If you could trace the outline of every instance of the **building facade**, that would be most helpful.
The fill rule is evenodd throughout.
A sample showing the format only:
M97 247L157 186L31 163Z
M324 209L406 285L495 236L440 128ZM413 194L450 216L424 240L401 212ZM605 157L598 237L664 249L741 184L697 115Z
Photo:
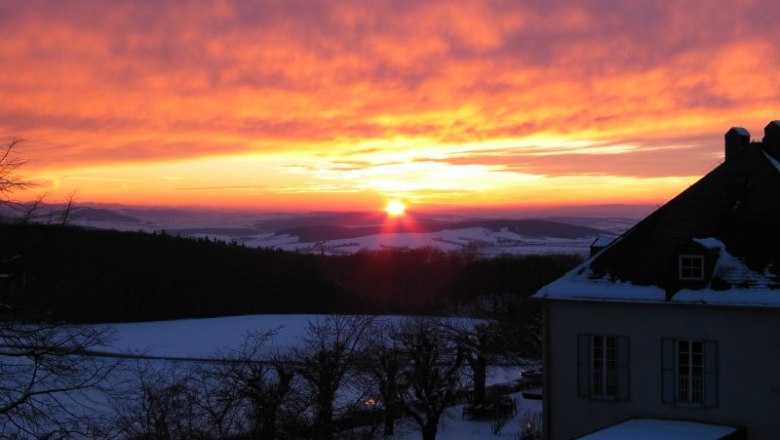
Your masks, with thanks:
M593 437L635 417L677 423L683 421L726 428L710 430L712 439L780 439L780 346L780 156L780 136L776 136L780 121L771 121L762 142L750 142L747 131L738 127L726 133L726 161L574 270L536 294L543 301L545 354L544 415L547 440Z

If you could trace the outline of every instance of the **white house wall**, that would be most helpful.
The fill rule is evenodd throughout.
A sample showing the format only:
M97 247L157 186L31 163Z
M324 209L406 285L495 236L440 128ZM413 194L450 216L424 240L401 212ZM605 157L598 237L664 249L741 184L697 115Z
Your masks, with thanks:
M547 300L546 304L545 328L547 344L545 396L544 408L549 440L566 439L585 434L634 417L686 420L747 427L748 439L777 439L780 432L780 417L776 411L780 402L780 309L666 304L643 304ZM682 407L662 403L662 342L663 338L685 338L718 342L718 400L716 408ZM629 340L629 398L625 401L598 400L578 397L577 378L578 335L582 333L627 336Z

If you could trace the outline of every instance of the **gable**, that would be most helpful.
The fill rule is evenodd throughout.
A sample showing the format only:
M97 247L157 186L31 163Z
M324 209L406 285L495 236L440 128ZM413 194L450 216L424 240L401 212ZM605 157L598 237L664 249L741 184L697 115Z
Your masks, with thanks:
M677 277L678 257L696 239L712 238L718 240L729 253L755 272L763 273L768 270L776 275L780 262L780 173L759 148L752 146L732 160L721 165L640 223L616 243L591 261L590 267L596 277L609 277L641 285L656 285L671 293L686 287Z
M765 152L762 143L752 143L720 165L575 270L540 291L536 296L541 298L598 299L632 301L713 301L713 297L702 297L705 292L728 293L762 290L765 294L735 298L746 304L780 306L780 167L780 161ZM734 304L734 299L721 295L727 304Z

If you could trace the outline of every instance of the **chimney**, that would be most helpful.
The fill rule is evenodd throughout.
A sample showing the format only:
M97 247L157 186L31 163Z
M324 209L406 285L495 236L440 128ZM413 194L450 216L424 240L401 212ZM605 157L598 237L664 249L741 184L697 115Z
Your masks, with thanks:
M750 134L747 129L740 127L733 127L728 130L724 136L725 140L725 160L729 161L746 147L750 144Z
M764 132L763 145L765 151L776 158L780 158L780 120L773 120L765 128Z

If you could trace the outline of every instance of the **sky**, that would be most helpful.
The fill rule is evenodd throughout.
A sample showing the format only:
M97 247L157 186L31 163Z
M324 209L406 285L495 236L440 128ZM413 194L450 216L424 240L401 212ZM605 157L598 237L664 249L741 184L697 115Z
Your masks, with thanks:
M723 161L723 135L731 126L744 126L759 141L768 122L780 118L780 4L774 0L707 1L567 0L558 1L482 0L452 2L435 0L80 1L4 0L0 8L0 140L22 139L15 152L28 162L17 173L36 186L13 195L20 200L44 193L54 200L75 192L77 202L245 208L267 210L359 210L379 208L392 198L421 209L443 207L535 207L615 203L656 204L665 202Z

